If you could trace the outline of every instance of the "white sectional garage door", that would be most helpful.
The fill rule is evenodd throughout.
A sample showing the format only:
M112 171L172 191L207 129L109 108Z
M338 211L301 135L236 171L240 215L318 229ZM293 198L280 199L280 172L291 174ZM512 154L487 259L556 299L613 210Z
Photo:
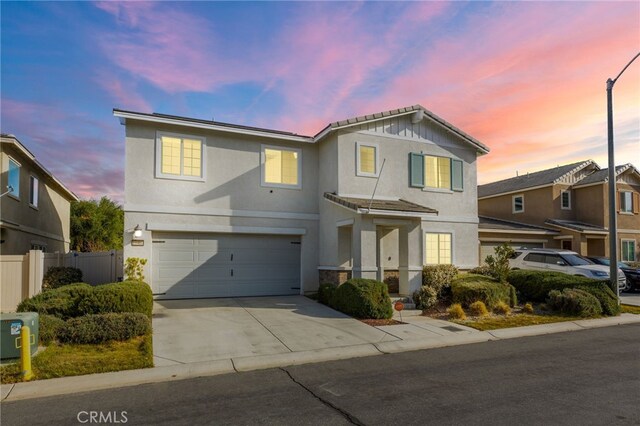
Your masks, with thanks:
M157 233L153 232L152 279L153 291L162 299L280 295L300 294L300 236L287 236L231 234Z
M499 246L503 244L498 242L481 242L480 251L480 264L485 264L485 260L488 255L495 255L494 249ZM522 247L533 248L542 248L544 243L519 242L509 242L509 245L514 249Z

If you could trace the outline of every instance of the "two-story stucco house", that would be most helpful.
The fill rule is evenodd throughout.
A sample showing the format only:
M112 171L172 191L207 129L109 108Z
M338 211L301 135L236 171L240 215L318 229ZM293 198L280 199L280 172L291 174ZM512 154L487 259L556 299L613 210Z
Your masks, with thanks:
M0 253L8 255L22 255L31 250L66 253L69 249L70 239L70 202L78 200L76 195L68 189L38 161L35 157L14 135L1 134L0 140L1 177L0 184L2 196L0 200Z
M342 282L350 277L386 279L394 276L399 282L398 293L409 294L420 286L423 264L453 263L464 269L478 264L478 233L476 159L489 151L482 143L418 105L331 123L314 136L166 115L114 110L114 114L126 127L125 210L125 257L147 258L146 276L158 298L184 298L300 294L317 290L319 282Z
M481 260L491 253L494 246L506 241L516 246L559 248L575 251L583 255L598 256L609 256L608 229L609 222L608 169L601 169L592 160L586 160L478 186L478 200L480 219ZM640 172L630 164L616 167L618 250L620 260L633 261L640 259Z

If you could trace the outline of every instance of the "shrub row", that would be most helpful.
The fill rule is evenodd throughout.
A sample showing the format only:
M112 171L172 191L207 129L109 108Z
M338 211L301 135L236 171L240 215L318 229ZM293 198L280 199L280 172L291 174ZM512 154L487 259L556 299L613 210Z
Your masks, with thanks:
M353 317L363 319L388 319L392 317L393 313L390 299L388 293L387 286L383 283L375 280L367 279L352 279L338 286L327 284L322 284L319 289L318 294L318 300L323 303L335 309Z
M584 317L593 317L602 315L602 308L600 303L596 297L586 291L575 288L566 288L561 291L557 290L551 290L548 295L547 306L553 310L568 315L574 315Z
M18 305L18 312L37 312L41 315L51 315L63 319L73 318L85 315L119 312L137 312L151 317L153 304L153 299L151 289L146 283L135 281L127 281L123 282L93 286L83 283L72 284L44 292L25 300Z
M463 274L456 277L451 284L453 302L458 303L466 307L477 301L481 301L486 305L492 307L501 302L514 306L517 304L516 292L514 287L508 284L500 283L492 278L487 276L471 274Z
M618 315L620 311L616 295L610 289L607 282L600 281L580 276L573 276L557 272L536 271L524 270L514 270L509 273L508 280L510 284L514 286L520 295L521 299L534 302L545 302L551 290L556 290L561 291L567 288L574 288L586 291L598 299L604 315Z
M56 341L63 343L88 344L94 344L114 340L122 341L150 333L151 329L151 321L147 315L140 313L114 313L90 315L65 320L51 315L41 315L39 332L41 345L48 345Z
M50 267L43 278L42 287L43 291L48 290L55 289L69 284L82 282L83 274L80 269L72 267Z

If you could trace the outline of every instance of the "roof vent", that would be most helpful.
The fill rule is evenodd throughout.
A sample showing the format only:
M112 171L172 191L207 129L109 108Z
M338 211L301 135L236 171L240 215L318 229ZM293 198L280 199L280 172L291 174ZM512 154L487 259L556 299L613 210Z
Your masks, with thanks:
M424 112L422 109L418 109L412 116L411 120L412 124L416 124L422 121L424 116Z

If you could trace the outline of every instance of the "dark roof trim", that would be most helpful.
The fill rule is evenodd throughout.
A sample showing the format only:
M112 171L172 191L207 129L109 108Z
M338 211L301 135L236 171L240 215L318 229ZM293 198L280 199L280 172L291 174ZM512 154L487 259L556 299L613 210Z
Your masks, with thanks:
M339 196L333 193L325 193L324 196L327 200L342 206L357 213L368 213L389 212L403 214L434 215L438 214L437 210L414 203L403 199L395 200L386 200L376 199L370 200L358 198L344 197Z
M577 221L567 221L555 219L547 219L545 223L553 226L583 233L608 234L608 230L606 228L595 225Z

